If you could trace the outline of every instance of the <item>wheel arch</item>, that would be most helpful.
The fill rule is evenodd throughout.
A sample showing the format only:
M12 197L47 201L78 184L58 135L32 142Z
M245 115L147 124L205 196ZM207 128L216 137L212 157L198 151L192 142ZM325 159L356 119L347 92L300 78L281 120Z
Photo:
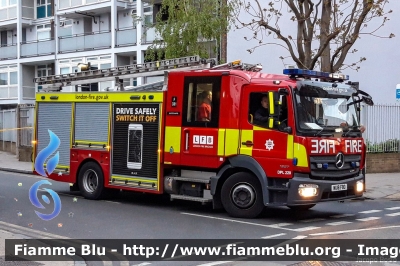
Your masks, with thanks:
M97 164L100 168L103 173L103 177L104 176L104 172L99 162L96 160L92 158L88 158L84 159L79 165L75 176L75 182L79 189L80 189L79 184L79 179L78 181L79 175L79 174L82 168L85 164L89 162L93 162Z
M263 198L264 205L268 205L269 201L268 180L265 172L259 163L253 158L249 156L244 155L240 155L229 158L227 163L218 171L217 175L211 178L211 194L219 197L223 183L234 173L239 172L245 172L250 173L257 177L261 186Z

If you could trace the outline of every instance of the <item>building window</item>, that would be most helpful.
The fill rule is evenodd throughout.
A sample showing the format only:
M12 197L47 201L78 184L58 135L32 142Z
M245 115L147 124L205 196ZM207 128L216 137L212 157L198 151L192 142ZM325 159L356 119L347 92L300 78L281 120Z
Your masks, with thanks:
M8 73L0 73L0 85L8 85Z
M51 39L51 25L49 24L45 25L38 25L37 28L37 40L46 40Z
M0 7L6 7L10 6L15 5L17 4L17 0L0 0Z
M37 19L44 18L52 16L52 0L37 0Z

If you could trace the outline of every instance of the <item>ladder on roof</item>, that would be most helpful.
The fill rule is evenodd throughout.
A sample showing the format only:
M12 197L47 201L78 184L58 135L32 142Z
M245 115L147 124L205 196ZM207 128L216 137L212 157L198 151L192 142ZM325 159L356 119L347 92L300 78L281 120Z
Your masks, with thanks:
M116 80L118 84L120 79L139 77L161 76L167 72L177 70L197 70L210 68L215 64L216 60L214 59L202 59L198 56L189 56L180 58L157 61L123 66L119 66L106 69L90 70L79 72L34 78L34 83L36 83L44 89L51 90L59 90L65 86L70 86L94 83L105 81Z
M133 78L137 77L166 76L166 73L177 70L197 70L208 69L212 70L225 69L238 69L257 72L262 69L261 65L242 64L240 60L233 61L233 62L215 66L216 59L202 59L198 56L189 56L186 57L150 62L145 63L114 67L106 69L89 70L79 72L34 78L34 83L36 83L44 89L44 91L58 91L65 86L71 86L95 83L105 81L115 80L117 84L121 85L119 81L122 79Z

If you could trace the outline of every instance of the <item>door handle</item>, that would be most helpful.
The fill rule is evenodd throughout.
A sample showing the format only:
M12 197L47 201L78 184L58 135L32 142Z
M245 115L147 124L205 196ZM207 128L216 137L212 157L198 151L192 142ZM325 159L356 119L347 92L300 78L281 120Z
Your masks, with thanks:
M242 141L242 145L251 146L253 146L253 142L248 140L249 141L243 142Z

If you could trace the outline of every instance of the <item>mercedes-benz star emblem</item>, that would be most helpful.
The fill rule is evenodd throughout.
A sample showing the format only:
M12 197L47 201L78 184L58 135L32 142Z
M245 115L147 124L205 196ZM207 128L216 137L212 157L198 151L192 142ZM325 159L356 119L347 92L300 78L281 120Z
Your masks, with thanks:
M342 153L338 153L336 156L336 164L335 162L336 167L340 169L341 168L344 166L344 154Z

